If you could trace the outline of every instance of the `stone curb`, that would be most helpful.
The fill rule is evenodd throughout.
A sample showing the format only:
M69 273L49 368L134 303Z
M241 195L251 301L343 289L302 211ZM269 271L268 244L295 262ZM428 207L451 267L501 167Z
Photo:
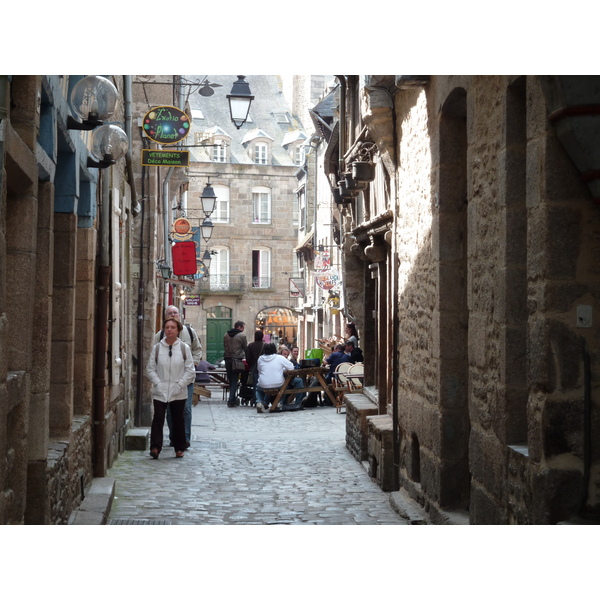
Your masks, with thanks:
M115 493L115 478L104 477L94 479L84 499L77 510L72 514L68 524L73 525L106 525L111 508Z
M390 492L389 496L390 504L395 511L402 517L409 521L410 525L418 525L429 524L429 519L425 510L403 490Z

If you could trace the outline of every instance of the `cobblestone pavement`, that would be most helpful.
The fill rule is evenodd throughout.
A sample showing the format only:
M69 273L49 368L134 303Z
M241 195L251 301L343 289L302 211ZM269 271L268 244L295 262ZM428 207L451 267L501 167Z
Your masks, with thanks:
M257 413L255 408L244 406L229 408L213 393L213 399L204 399L193 409L192 444L183 459L176 459L172 448L164 447L159 460L153 460L146 451L125 451L115 462L108 475L116 480L115 497L109 517L109 524L336 524L399 525L408 523L390 505L389 496L372 481L361 464L345 448L345 414L338 414L331 406L284 413Z

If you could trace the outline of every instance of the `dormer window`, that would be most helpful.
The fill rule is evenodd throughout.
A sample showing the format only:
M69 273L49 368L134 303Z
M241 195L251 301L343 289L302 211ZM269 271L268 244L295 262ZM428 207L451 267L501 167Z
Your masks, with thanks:
M227 162L227 146L224 139L215 139L214 142L212 157L213 162L218 162L223 163Z
M294 130L286 133L283 140L282 145L290 155L295 164L300 165L304 163L305 156L304 151L307 138L305 134L300 130Z
M271 164L271 159L273 138L261 129L255 129L248 132L243 138L242 143L246 148L249 156L253 163L265 165Z
M257 164L267 164L268 160L268 147L267 143L263 142L257 142L254 146L254 162Z

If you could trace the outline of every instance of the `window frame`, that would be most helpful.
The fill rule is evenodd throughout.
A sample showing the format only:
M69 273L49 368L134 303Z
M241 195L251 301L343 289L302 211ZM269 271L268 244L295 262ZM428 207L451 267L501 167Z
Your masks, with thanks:
M272 252L270 248L264 247L252 248L252 273L251 280L253 289L270 289L272 286L272 278L271 274L272 264Z
M272 224L272 213L271 188L263 186L256 186L252 188L252 208L253 212L252 219L254 224L267 225Z

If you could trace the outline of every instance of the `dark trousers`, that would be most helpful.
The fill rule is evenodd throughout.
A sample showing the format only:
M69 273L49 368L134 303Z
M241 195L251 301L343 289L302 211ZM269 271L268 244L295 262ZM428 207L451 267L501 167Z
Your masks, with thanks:
M229 395L228 404L235 404L237 400L236 396L238 384L239 381L243 385L247 385L248 371L240 372L233 371L232 363L234 359L225 357L225 365L229 386Z
M182 399L169 402L173 428L171 429L172 441L175 451L185 451L186 443L184 412L186 399ZM168 404L155 399L153 400L154 412L153 420L151 426L151 434L150 445L151 449L157 448L161 452L163 444L163 432L167 408Z

